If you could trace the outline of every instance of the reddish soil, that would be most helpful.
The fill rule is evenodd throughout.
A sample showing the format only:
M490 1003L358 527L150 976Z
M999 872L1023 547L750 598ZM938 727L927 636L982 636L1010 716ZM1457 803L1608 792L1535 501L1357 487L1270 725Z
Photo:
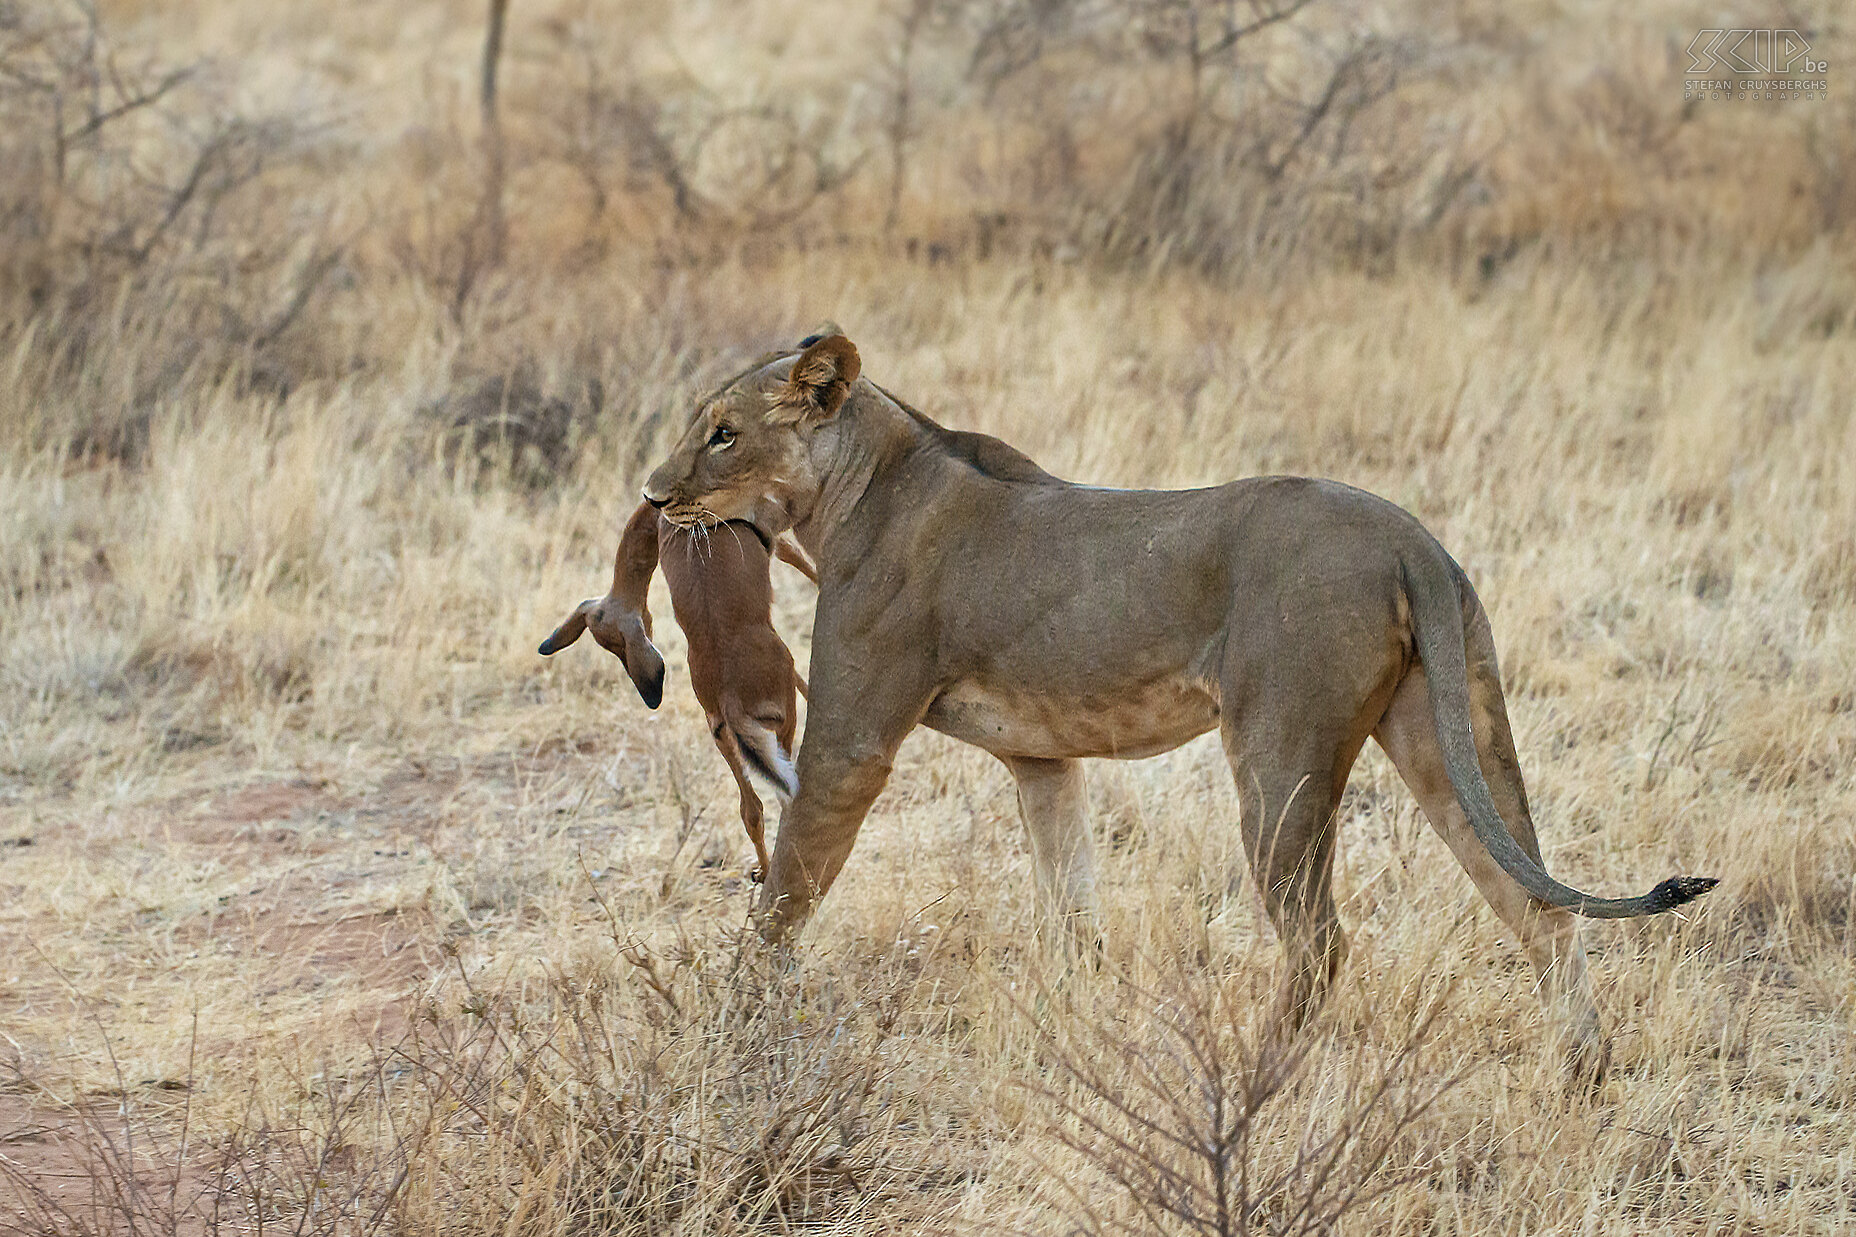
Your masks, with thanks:
M175 800L130 814L120 837L41 821L29 846L10 853L50 862L38 872L54 871L60 857L97 856L131 837L174 863L214 862L240 892L220 909L178 916L157 934L188 957L203 956L222 976L230 964L252 979L255 995L290 1011L294 1023L335 997L357 1009L352 1024L334 1035L355 1045L395 1042L406 1033L423 982L442 962L437 931L423 911L365 910L368 883L405 870L414 840L430 834L432 805L456 787L456 779L413 769L394 775L362 804L310 779L261 783L206 797ZM73 1093L57 1076L62 1051L47 1033L33 1034L32 1017L65 997L56 974L30 960L31 943L74 928L69 923L35 922L22 912L0 926L0 951L24 956L14 983L0 986L0 1237L132 1231L117 1201L125 1175L124 1129L136 1139L136 1229L189 1237L214 1231L200 1201L213 1193L216 1153L195 1134L185 1159L178 1155L186 1079L132 1081L128 1118L122 1096L79 1095L81 1110L61 1101ZM222 1029L201 1021L197 1050L204 1059L239 1049L250 1025ZM125 935L121 909L98 905L98 930L85 923L81 931ZM184 984L185 962L142 982Z

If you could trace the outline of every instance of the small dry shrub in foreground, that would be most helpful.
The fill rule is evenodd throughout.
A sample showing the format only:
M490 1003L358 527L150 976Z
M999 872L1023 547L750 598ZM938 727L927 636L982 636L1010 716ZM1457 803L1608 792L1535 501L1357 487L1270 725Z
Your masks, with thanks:
M913 1221L950 1170L935 1146L937 1123L911 1084L905 1013L915 993L903 970L877 962L871 974L807 981L788 961L746 941L701 946L685 940L661 952L633 944L622 946L624 960L595 960L580 974L554 972L538 985L485 990L460 966L457 1012L430 1016L395 1056L430 1124L430 1153L417 1165L401 1213L409 1231L541 1234L711 1233L825 1224L863 1229Z
M372 1237L392 1231L395 1202L408 1177L407 1166L418 1154L417 1127L392 1123L383 1104L387 1079L377 1069L290 1079L280 1095L248 1095L243 1116L226 1129L195 1117L195 1077L161 1083L153 1096L121 1075L119 1066L113 1093L60 1100L20 1077L8 1089L39 1093L46 1132L58 1135L51 1158L40 1162L0 1154L0 1197L13 1206L0 1214L0 1237L218 1237L222 1234L289 1234L293 1237Z
M0 1236L83 1237L277 1232L311 1237L397 1233L536 1235L787 1231L796 1226L864 1231L920 1222L946 1210L948 1189L971 1176L931 1101L915 1046L921 969L884 953L823 974L733 935L657 949L627 940L584 958L577 972L555 968L488 983L461 960L402 1040L349 1065L326 1063L315 1075L250 1082L244 1118L232 1127L193 1118L190 1076L179 1104L140 1103L127 1082L105 1101L68 1103L67 1162L31 1167L0 1156L0 1191L19 1195L19 1220L0 1215Z
M1051 1107L1048 1136L1082 1163L1080 1173L1049 1164L1049 1177L1065 1194L1076 1232L1092 1235L1190 1233L1219 1237L1331 1233L1340 1222L1407 1179L1391 1167L1413 1125L1463 1076L1427 1069L1418 1061L1433 1038L1443 999L1434 995L1410 1024L1377 1046L1335 1042L1321 1025L1287 1036L1270 1007L1236 976L1217 977L1175 966L1156 988L1121 980L1097 1010L1041 1022L1037 1039L1048 1070L1029 1087Z

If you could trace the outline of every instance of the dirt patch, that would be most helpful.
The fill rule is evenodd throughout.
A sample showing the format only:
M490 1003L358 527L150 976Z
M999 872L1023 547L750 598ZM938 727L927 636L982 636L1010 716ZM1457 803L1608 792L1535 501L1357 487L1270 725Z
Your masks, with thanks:
M347 1023L338 1038L365 1043L404 1032L410 1001L439 961L437 933L416 897L430 860L415 838L430 828L432 796L411 790L393 797L391 812L361 812L325 782L290 778L130 810L101 824L76 818L43 824L32 847L10 849L0 891L11 890L0 923L0 1017L35 1062L32 1083L62 1083L70 1061L56 1046L75 1033L92 1040L91 1021L176 1025L202 1010L199 1047L214 1052L314 1023ZM77 902L54 892L79 878L96 893Z
M89 1196L92 1175L84 1152L79 1123L73 1117L37 1105L24 1095L0 1092L0 1233L28 1233L45 1220L45 1198L70 1209Z
M420 843L457 779L405 769L382 792L351 796L316 778L275 780L133 808L101 824L75 816L41 821L30 846L7 849L6 922L0 934L0 1023L15 1041L12 1075L0 1074L0 1235L129 1231L127 1222L180 1236L210 1232L210 1199L223 1184L223 1156L197 1121L183 1155L181 1114L194 1081L172 1053L149 1048L163 1033L199 1036L178 1060L229 1060L284 1037L340 1050L396 1042L406 1035L427 980L444 963L432 917L400 892L422 863ZM93 1044L100 1037L137 1060L111 1082L114 1063L72 1059L69 1044ZM80 872L97 892L79 903L46 894ZM75 1095L78 1108L52 1097Z
M17 1092L0 1094L0 1237L41 1237L53 1233L115 1234L154 1229L172 1237L201 1237L210 1231L211 1200L224 1180L207 1149L195 1145L191 1155L182 1155L175 1127L159 1132L144 1119L126 1120L119 1100L97 1100L82 1112Z
M184 1096L165 1104L156 1090L138 1103L115 1096L95 1098L78 1107L56 1104L41 1096L0 1092L0 1237L105 1237L155 1232L168 1237L206 1237L210 1234L251 1231L249 1221L264 1197L250 1188L256 1179L287 1181L288 1176L263 1174L264 1158L248 1141L227 1143L207 1137L197 1121L184 1118Z
M371 1042L399 1037L407 1031L419 983L442 961L429 917L395 911L358 913L327 920L300 917L300 908L285 903L256 911L224 916L179 935L238 957L246 967L265 969L271 977L259 991L263 999L326 992L343 1000L359 1038Z
M174 803L160 815L163 832L175 840L204 845L284 846L299 853L305 848L304 826L348 808L350 803L334 791L327 782L300 779L253 784L190 803ZM310 845L312 851L325 852L331 847Z
M207 818L229 824L249 824L289 818L309 810L334 804L327 781L298 780L262 783L241 788L212 798L208 803Z

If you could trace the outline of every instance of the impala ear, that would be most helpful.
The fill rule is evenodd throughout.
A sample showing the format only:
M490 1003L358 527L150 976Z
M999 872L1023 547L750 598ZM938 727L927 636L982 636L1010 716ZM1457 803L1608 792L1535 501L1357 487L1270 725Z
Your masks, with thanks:
M556 630L540 645L538 650L541 655L548 656L574 643L580 636L587 626L587 617L589 610L595 603L590 600L580 604Z
M661 655L648 636L638 635L625 641L626 653L621 662L644 702L650 709L657 710L662 700L665 676L665 664Z
M817 339L806 347L795 362L787 382L778 399L780 405L795 412L800 420L824 420L835 414L843 403L860 372L861 362L855 346L841 333Z

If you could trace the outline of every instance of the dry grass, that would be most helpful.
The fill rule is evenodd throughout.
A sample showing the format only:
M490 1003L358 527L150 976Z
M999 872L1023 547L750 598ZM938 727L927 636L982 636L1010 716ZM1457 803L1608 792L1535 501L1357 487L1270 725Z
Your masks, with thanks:
M1148 762L1090 768L1110 945L1104 974L1061 977L1033 952L1031 877L1007 777L983 753L919 732L790 969L738 945L751 891L729 784L681 687L648 714L610 657L532 652L564 607L599 589L628 497L697 391L734 361L833 317L850 328L871 375L950 424L1000 434L1061 475L1110 485L1191 485L1273 470L1337 476L1406 504L1460 557L1490 608L1549 865L1572 882L1614 892L1681 870L1724 878L1688 917L1588 930L1599 997L1617 1037L1614 1077L1594 1103L1570 1103L1521 957L1376 752L1362 760L1344 808L1339 885L1354 952L1310 1055L1244 1135L1256 1182L1283 1181L1338 1128L1359 1131L1341 1232L1837 1233L1856 1206L1856 619L1856 283L1834 121L1849 105L1680 116L1659 48L1686 16L1614 28L1612 69L1533 107L1538 82L1588 49L1584 25L1550 12L1458 6L1450 60L1365 119L1379 148L1468 100L1509 121L1481 182L1429 230L1360 215L1344 245L1330 209L1346 160L1281 197L1283 220L1325 220L1321 246L1251 245L1255 266L1199 248L1171 260L1102 227L1126 185L1108 133L1060 184L1012 153L1054 141L1021 93L1100 61L1074 41L999 88L982 131L947 23L926 47L897 235L885 238L886 155L784 223L675 204L636 122L684 58L730 106L784 99L808 142L837 104L848 119L814 150L832 168L856 164L858 56L894 54L891 16L862 9L815 58L784 6L739 18L652 9L628 51L575 5L512 13L510 257L458 296L458 234L470 220L473 4L338 17L207 2L105 6L127 73L239 48L112 139L148 190L101 223L74 204L122 163L74 164L0 284L0 1230L207 1232L206 1199L225 1185L221 1230L472 1232L1062 1230L1148 1223L1091 1140L1129 1126L1106 1061L1180 1061L1179 1043L1217 1044L1234 1095L1259 1078L1252 1053L1280 957L1240 872L1227 770L1209 739ZM173 118L290 115L289 140L137 258L91 244L99 230L163 217L160 152L222 131ZM804 666L810 595L782 568L776 616ZM605 67L612 96L585 115L549 84ZM1799 187L1777 206L1734 161L1756 148ZM1144 63L1103 104L1158 117ZM1296 1214L1266 1189L1245 1224ZM1237 234L1203 210L1180 233Z

